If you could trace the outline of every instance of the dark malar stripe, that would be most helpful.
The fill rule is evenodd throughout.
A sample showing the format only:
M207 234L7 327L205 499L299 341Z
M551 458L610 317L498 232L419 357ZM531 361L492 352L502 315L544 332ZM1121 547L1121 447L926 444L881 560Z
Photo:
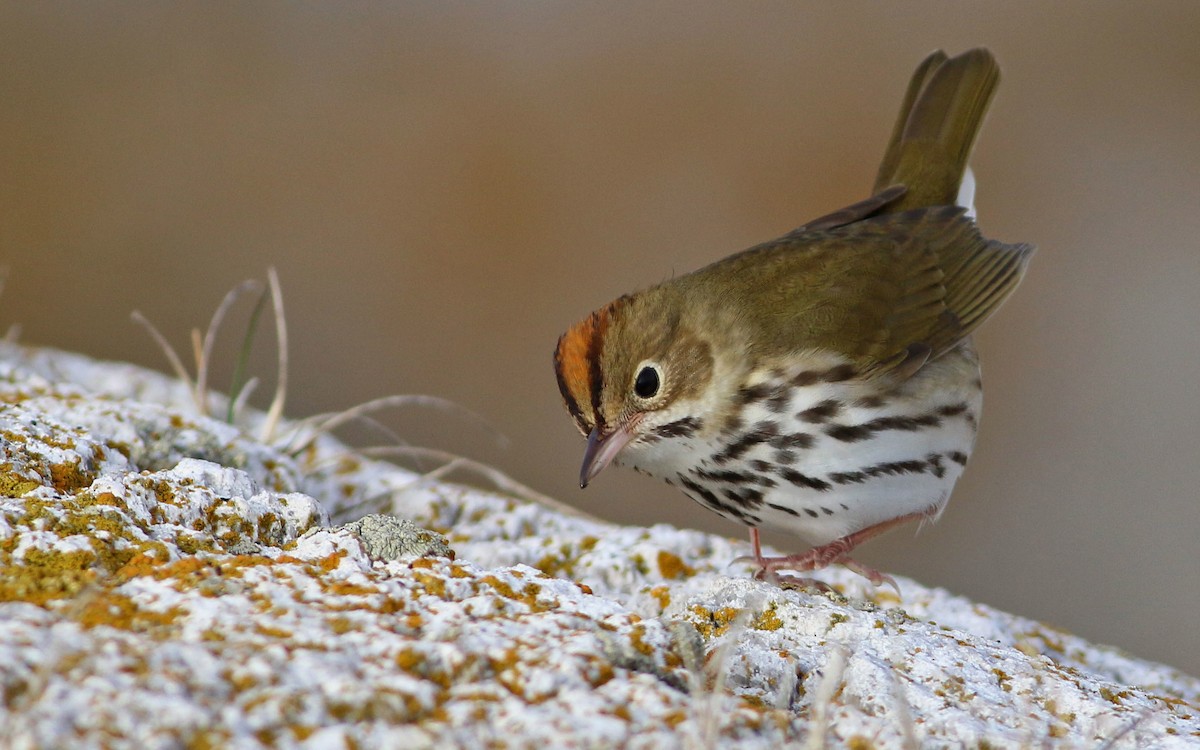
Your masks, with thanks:
M702 425L702 421L696 417L689 416L654 428L654 434L664 438L685 437L691 437Z

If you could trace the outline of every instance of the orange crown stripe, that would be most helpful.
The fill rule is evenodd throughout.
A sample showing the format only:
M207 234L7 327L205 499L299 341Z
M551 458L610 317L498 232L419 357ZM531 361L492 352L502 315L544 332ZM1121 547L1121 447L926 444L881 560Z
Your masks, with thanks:
M625 298L621 298L601 308L570 328L560 339L556 355L560 389L570 411L578 419L581 415L583 405L590 405L591 413L586 421L594 425L600 421L600 398L603 385L603 375L601 367L601 352L613 309Z

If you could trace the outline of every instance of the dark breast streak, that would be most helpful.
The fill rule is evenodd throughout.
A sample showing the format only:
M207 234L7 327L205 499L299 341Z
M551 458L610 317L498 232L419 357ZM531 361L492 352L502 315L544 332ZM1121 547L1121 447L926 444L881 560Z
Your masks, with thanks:
M781 382L770 382L744 387L738 392L738 400L744 407L760 406L757 413L773 415L746 426L743 419L729 420L719 440L719 448L694 467L678 475L675 482L692 499L727 518L755 527L762 523L763 513L815 519L851 512L846 503L825 499L875 481L906 475L929 475L932 493L951 465L959 469L966 464L970 444L942 452L932 452L892 461L863 461L815 474L799 470L805 453L821 450L821 442L866 443L892 435L894 440L904 440L896 433L911 433L942 428L951 420L961 419L974 431L975 417L968 401L932 406L911 414L887 414L856 423L838 420L852 410L881 410L889 405L887 398L871 404L828 398L788 414L786 407L798 391L808 386L837 382L852 376L852 369L840 366L825 370L806 371ZM768 490L795 486L795 493L776 490L768 503L764 498ZM671 423L666 431L675 432L677 423ZM763 455L763 446L774 451Z

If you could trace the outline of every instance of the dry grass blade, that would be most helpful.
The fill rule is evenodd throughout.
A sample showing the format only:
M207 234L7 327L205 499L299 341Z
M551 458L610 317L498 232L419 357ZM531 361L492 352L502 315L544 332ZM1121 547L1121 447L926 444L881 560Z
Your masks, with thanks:
M594 521L602 520L539 492L518 482L497 469L482 463L447 452L434 449L412 446L382 446L360 450L361 454L368 457L402 457L423 458L438 461L443 465L422 476L431 479L440 478L459 470L475 475L490 482L497 490L543 506L572 517Z
M899 676L901 672L898 665L885 663L884 668L890 676L893 694L892 709L895 715L895 721L901 731L903 746L906 750L918 750L922 746L916 735L916 727L907 695Z
M131 313L132 319L144 327L167 357L171 368L179 379L186 384L191 392L198 414L208 415L208 378L213 348L218 330L232 305L241 294L258 286L258 282L250 279L236 286L226 294L214 312L204 336L198 329L191 330L191 342L196 368L196 376L193 381L180 357L164 336L146 317L136 310ZM231 397L230 422L234 413Z
M258 377L251 377L241 388L235 399L231 399L229 403L228 422L233 425L235 417L242 412L247 401L259 383Z
M721 747L721 719L726 715L722 710L721 701L725 695L730 669L737 644L748 628L754 611L761 609L760 602L748 602L746 607L740 609L728 627L718 646L713 650L698 674L689 674L689 691L696 698L692 710L698 713L699 737L685 737L687 746L703 750L714 750Z
M251 312L242 340L238 355L235 361L229 391L229 403L226 421L231 424L235 423L237 416L247 400L242 390L249 388L251 380L257 382L257 378L246 379L246 374L254 340L269 291L264 289L261 293Z
M197 399L207 404L207 397L209 366L212 360L212 352L218 330L232 305L242 294L256 289L260 283L254 280L245 280L226 293L223 299L214 312L202 340L197 330L193 330L193 346L195 355L197 372L196 383Z
M276 429L283 412L287 388L288 354L287 335L281 287L276 270L272 266L268 271L268 279L274 311L277 339L277 377L275 394L262 427L261 440L265 443L272 443Z
M20 324L14 323L9 326L3 338L4 343L11 344L15 344L19 337L21 330ZM0 267L0 296L2 296L10 274L10 268L6 267Z
M1115 744L1138 728L1137 727L1148 719L1153 713L1151 709L1143 709L1133 720L1129 722L1116 734L1108 739L1104 744L1100 746L1099 750L1109 750L1117 745Z
M789 656L784 659L789 667L778 687L774 703L774 708L779 711L790 712L798 680L795 661Z
M176 375L192 391L193 397L197 396L195 384L175 350L158 329L143 315L135 309L131 314L131 318L145 328L166 356L171 367ZM196 406L203 414L203 405L197 402Z
M846 649L840 645L833 645L830 649L830 654L824 668L824 674L815 691L810 711L810 725L805 747L809 750L821 750L825 747L833 699L840 689L847 661Z
M314 415L296 423L296 430L291 439L284 447L284 451L294 456L306 450L320 435L331 432L347 423L383 409L414 406L439 408L458 413L469 418L495 437L498 444L504 445L504 439L483 417L450 400L434 396L415 394L399 394L371 400L339 412Z

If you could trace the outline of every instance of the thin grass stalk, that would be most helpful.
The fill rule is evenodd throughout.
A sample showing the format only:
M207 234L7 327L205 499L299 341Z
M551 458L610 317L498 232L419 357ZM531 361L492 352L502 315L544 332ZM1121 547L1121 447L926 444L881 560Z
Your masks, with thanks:
M572 517L598 522L602 520L555 499L540 493L510 477L499 470L482 463L444 451L416 446L380 446L361 450L358 452L367 457L422 457L441 462L445 465L454 464L453 468L443 472L444 465L424 475L429 476L437 472L434 476L438 478L458 469L472 473L489 481L497 490L535 503Z
M227 292L213 314L202 340L197 330L193 330L193 345L196 362L196 382L197 398L207 404L208 400L208 390L209 372L216 336L221 324L234 303L241 294L258 286L258 282L253 280L245 280ZM230 394L231 401L234 396Z
M275 394L264 422L261 437L263 443L272 443L276 428L282 415L287 392L288 346L286 324L281 287L275 267L271 267L267 271L275 319L277 338L277 378Z
M131 318L145 328L166 356L173 371L180 380L185 383L195 399L196 393L195 384L182 362L176 351L162 334L140 311L134 310L131 314ZM197 408L202 410L202 405L197 402Z
M235 422L237 415L249 394L242 394L252 380L257 382L257 378L245 379L254 338L256 334L262 311L265 307L268 291L264 287L251 313L234 368L230 384L229 399L226 421L231 424Z

